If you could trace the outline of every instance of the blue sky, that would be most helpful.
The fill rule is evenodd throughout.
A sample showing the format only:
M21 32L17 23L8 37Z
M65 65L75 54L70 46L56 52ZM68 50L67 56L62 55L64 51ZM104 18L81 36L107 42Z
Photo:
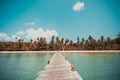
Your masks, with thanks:
M119 34L120 30L120 1L118 0L0 0L0 40L6 41L7 40L13 39L13 37L17 36L26 40L27 40L31 38L35 39L37 36L49 38L48 39L53 35L66 38L71 38L69 39L75 40L77 36L78 36L86 38L90 35L94 37L94 38L98 38L102 35L105 35L103 36L108 37L115 38L118 32Z

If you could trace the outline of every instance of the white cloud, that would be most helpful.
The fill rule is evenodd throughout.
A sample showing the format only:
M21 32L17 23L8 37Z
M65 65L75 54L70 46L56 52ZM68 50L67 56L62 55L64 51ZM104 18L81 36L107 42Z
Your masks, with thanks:
M17 36L17 40L22 39L26 40L24 41L29 41L31 39L35 40L39 37L40 38L41 37L45 38L49 41L50 40L52 36L56 36L54 37L58 36L58 35L57 31L53 30L45 29L47 30L45 30L41 28L35 29L32 28L28 29L24 31L19 31L15 34L9 36L5 33L0 33L0 41L16 41L15 37L16 38Z
M85 2L82 2L78 1L77 3L73 5L72 9L77 12L83 9L84 9L85 4L83 3Z
M24 31L20 31L15 34L19 35L23 35L24 33Z
M35 24L35 22L25 22L25 26L34 26Z
M0 33L0 41L9 41L10 39L10 37L5 33Z
M39 28L36 30L32 28L27 30L26 29L25 34L27 39L36 39L38 37L43 37L47 39L49 39L53 36L58 36L58 34L55 30L51 30L47 29L48 30L44 30L41 28Z

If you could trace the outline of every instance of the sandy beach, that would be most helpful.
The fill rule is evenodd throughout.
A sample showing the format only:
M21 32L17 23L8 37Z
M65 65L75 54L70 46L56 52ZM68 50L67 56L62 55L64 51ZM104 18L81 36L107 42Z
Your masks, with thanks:
M79 53L104 53L102 52L106 53L109 53L118 52L119 54L120 50L78 50L72 51L74 50L70 51L0 51L0 53L54 53L58 52L65 53L76 53L74 52Z

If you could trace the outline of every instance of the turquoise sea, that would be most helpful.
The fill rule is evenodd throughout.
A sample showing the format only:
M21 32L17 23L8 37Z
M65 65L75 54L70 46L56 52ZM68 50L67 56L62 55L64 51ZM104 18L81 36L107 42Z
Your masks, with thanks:
M74 64L76 72L77 70L79 74L80 74L83 79L84 80L120 80L120 53L66 53L64 54L72 65L73 64ZM43 70L46 65L48 60L52 57L53 54L49 53L38 54L34 54L30 53L32 54L0 54L0 80L34 80L38 77L37 76L38 71Z

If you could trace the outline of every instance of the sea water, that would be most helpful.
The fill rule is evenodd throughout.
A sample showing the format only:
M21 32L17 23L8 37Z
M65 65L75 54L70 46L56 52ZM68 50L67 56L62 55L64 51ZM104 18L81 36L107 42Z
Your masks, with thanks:
M84 80L120 80L120 53L64 53L64 54L71 64L74 64L75 70L80 74L83 79ZM44 68L49 60L50 60L53 54L49 53L38 54L34 54L30 53L32 54L0 54L0 80L35 80L37 77L37 73L42 70L44 70Z

